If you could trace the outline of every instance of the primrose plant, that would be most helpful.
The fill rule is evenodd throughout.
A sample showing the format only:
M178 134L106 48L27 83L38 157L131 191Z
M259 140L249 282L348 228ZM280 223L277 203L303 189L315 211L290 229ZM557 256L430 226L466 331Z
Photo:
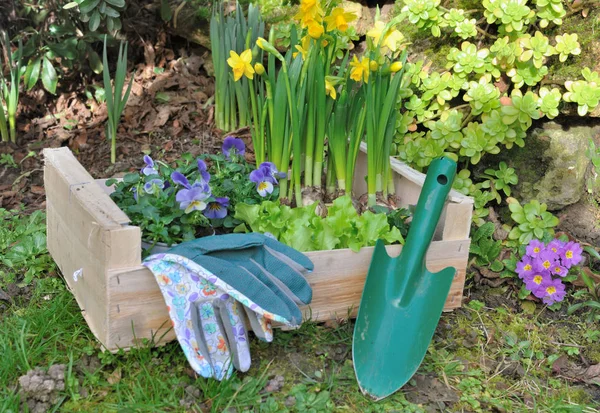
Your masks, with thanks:
M144 166L139 172L126 174L120 182L113 178L107 181L108 186L114 185L116 190L110 195L120 208L129 216L133 223L141 228L144 240L150 243L162 242L170 246L185 241L212 234L230 232L242 222L234 218L232 213L239 202L252 206L264 200L276 199L278 195L277 179L281 177L280 173L270 165L263 164L255 171L245 159L245 145L241 139L229 136L225 139L222 148L222 153L214 155L204 155L194 158L186 153L172 166L153 159L148 155L143 156Z
M570 269L581 262L583 250L579 244L573 241L566 242L556 238L545 245L542 241L535 239L531 240L526 248L526 253L517 265L516 270L519 277L525 284L525 288L538 298L542 299L544 303L551 305L564 299L565 295L565 285L562 280L568 275Z

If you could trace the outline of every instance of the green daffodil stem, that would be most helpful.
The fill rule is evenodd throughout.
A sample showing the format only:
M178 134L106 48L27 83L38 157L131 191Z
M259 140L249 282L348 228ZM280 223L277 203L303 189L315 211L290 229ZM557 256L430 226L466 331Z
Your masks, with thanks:
M7 122L4 110L2 103L2 101L0 98L0 135L2 139L3 142L8 142L9 138L9 134L7 124ZM1 87L1 82L0 84L0 89ZM1 95L0 93L0 97L1 99Z
M291 137L293 154L292 163L292 179L293 192L295 196L296 206L302 206L301 181L301 142L299 130L299 122L295 96L292 90L287 65L284 60L283 62L282 68L284 76L288 101L290 121L292 128L292 133Z
M256 96L255 89L254 80L248 79L249 84L250 88L250 97L252 109L252 115L254 123L254 130L252 134L252 138L254 147L256 165L257 167L265 161L265 154L264 141L263 134L260 127L261 122L258 113L258 109Z

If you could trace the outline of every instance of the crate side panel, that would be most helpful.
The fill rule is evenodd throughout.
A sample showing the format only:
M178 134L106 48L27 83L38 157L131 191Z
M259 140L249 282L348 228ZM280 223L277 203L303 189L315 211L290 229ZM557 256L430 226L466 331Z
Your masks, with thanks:
M175 336L163 296L151 271L140 265L134 268L109 271L108 287L109 295L108 311L110 331L108 337L107 349L113 351L119 348L128 348L136 345L144 339L151 339L155 336L155 346L174 340Z
M165 336L156 344L163 344L175 338L168 316L167 308L159 288L151 272L141 265L135 269L111 271L109 277L109 307L110 329L107 349L113 351L134 346L142 339L150 339L154 336L156 341L166 332ZM321 251L305 253L315 263L315 269L307 278L313 290L313 298L310 305L302 308L305 319L320 321L342 318L355 317L359 306L363 288L374 247L363 248L357 253L350 250ZM452 285L450 294L445 306L446 311L459 307L461 302L465 271L468 258L469 240L432 242L427 255L427 268L431 271L438 271L449 266L457 267L458 273ZM401 250L401 245L387 246L389 256L397 256Z
M446 205L447 209L446 217L442 236L444 240L455 240L466 239L470 237L473 208L473 204L469 203L451 203Z
M88 325L95 336L101 343L105 344L108 331L106 284L104 265L93 252L77 239L68 220L68 209L56 209L51 200L47 200L47 243L49 252L57 264L77 302ZM77 282L73 275L78 271ZM103 233L97 233L96 236L102 237Z

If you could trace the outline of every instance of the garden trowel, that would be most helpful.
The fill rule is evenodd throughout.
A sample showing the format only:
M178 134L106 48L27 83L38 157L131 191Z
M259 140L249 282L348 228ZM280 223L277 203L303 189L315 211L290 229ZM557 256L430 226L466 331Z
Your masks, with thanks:
M398 257L392 258L387 254L384 244L381 240L377 241L365 283L354 331L353 342L353 359L356 376L362 392L377 400L384 398L398 390L410 380L423 360L438 323L454 277L457 269L450 267L433 274L426 269L425 257L456 173L456 163L448 158L443 157L432 160L421 192L405 244Z

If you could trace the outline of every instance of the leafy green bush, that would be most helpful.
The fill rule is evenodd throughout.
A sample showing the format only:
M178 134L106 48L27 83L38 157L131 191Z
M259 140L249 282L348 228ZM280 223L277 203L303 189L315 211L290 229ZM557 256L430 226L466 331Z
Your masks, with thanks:
M431 35L444 38L439 43L441 61L434 60L432 65L421 60L407 64L402 86L402 101L398 104L403 116L398 117L392 154L419 170L424 170L434 158L445 154L458 160L461 165L478 164L482 158L516 146L523 147L526 143L526 133L534 121L546 117L553 120L560 112L561 106L574 105L582 117L600 104L600 75L586 67L582 71L583 79L575 79L565 82L564 88L542 86L551 65L561 65L572 56L582 53L577 34L564 33L549 38L541 29L554 25L560 25L566 13L563 1L557 0L484 0L471 10L449 9L442 6L440 0L403 0L399 8L402 16L417 28L417 37ZM500 192L510 197L510 186L517 183L516 177L505 177L487 173L480 176L471 176L464 172L455 180L454 187L462 192L475 198L474 222L480 226L487 214L486 205L491 200L501 201Z

